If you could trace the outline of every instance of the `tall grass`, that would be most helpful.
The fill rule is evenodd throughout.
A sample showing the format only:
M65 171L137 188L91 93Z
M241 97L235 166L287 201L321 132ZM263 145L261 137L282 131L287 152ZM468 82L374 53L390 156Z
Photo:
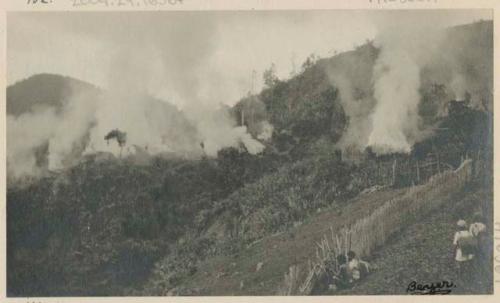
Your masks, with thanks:
M374 249L384 244L390 237L403 229L410 223L414 222L423 215L444 206L451 202L448 197L459 192L472 176L472 160L465 160L460 167L453 171L449 170L431 177L428 182L422 185L410 187L404 195L388 201L369 215L356 221L351 226L345 226L336 232L331 227L329 235L325 235L317 245L316 256L309 263L308 273L302 283L298 283L298 268L293 269L295 279L291 279L292 268L285 281L283 289L287 289L289 294L309 295L316 280L327 267L333 268L334 271L338 271L339 264L336 264L336 257L341 254L346 255L349 250L354 250L360 258L369 256Z

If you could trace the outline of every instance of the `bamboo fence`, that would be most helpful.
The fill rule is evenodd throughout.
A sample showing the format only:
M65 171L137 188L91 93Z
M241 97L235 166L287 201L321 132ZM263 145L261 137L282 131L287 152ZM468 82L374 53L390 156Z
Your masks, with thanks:
M284 285L281 292L282 295L306 295L310 294L316 278L329 267L338 272L339 264L336 264L336 257L341 254L347 255L347 252L351 250L361 257L369 256L374 249L384 244L389 237L399 232L410 223L414 222L423 215L452 202L449 197L459 192L470 179L472 172L472 160L465 160L460 167L453 171L449 170L432 176L426 184L410 187L406 193L402 196L388 201L369 215L356 221L352 225L343 227L335 233L331 227L329 235L325 235L317 245L315 260L308 262L308 274L303 282L299 283L298 267L290 268L290 272L285 275Z

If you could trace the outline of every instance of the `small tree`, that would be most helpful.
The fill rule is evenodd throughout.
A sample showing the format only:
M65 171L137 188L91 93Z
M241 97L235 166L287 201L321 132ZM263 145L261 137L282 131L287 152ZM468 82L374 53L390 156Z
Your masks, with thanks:
M302 70L304 71L308 69L314 65L317 61L319 58L318 56L313 53L314 54L310 54L302 65Z
M276 75L276 67L274 63L272 63L270 67L264 71L263 76L264 84L268 87L270 88L274 86L279 80L277 76Z

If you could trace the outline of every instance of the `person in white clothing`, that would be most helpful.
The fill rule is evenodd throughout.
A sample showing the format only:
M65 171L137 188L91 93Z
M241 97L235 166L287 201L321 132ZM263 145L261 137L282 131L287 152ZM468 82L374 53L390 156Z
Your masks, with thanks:
M456 267L458 276L463 277L466 281L470 275L470 271L473 263L471 260L475 258L473 253L476 247L474 243L475 239L470 232L467 226L467 222L464 220L459 220L457 223L457 231L455 232L455 236L453 240L453 244L455 245L455 258L457 269Z
M473 236L468 229L466 220L458 220L457 225L458 229L453 240L453 245L455 245L455 259L458 263L459 268L461 263L469 261L474 258L474 254L464 251L464 246L465 245L461 244Z
M370 271L370 266L368 262L362 260L358 257L354 251L349 251L347 255L348 259L348 269L352 276L352 280L355 281L359 280L365 277Z

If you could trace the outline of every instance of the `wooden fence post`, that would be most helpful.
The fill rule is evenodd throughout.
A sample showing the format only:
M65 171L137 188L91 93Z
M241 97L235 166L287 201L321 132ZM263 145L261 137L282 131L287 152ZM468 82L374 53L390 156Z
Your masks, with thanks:
M417 184L421 183L420 182L420 175L419 162L417 158L416 162L416 166L417 178Z
M392 169L392 185L394 186L396 183L396 174L397 164L397 160L395 157L393 162Z

